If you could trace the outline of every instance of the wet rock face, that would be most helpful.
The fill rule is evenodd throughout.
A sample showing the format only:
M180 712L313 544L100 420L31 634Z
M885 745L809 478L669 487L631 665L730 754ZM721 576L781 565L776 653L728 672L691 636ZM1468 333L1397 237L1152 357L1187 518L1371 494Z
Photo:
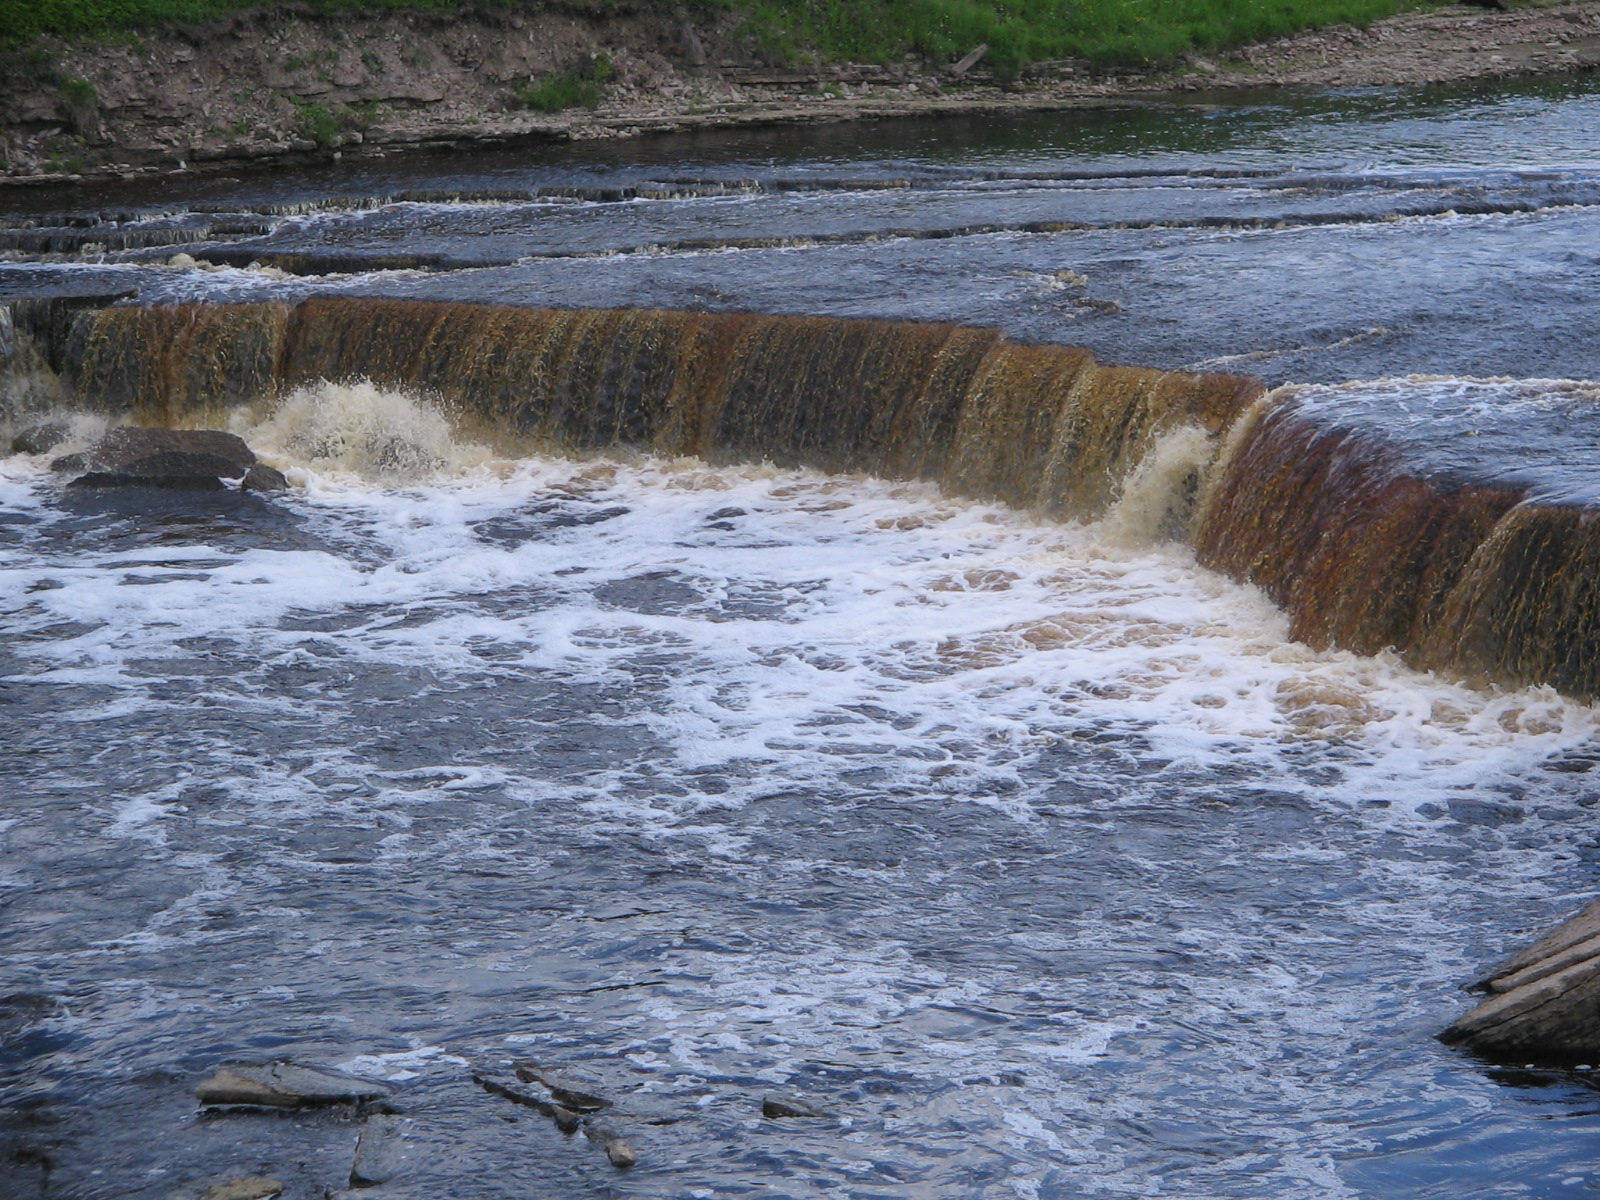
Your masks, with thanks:
M221 480L246 478L256 465L255 455L239 436L219 431L194 431L125 427L114 429L85 451L55 459L50 465L53 471L74 474L73 487L138 486L214 490L221 488Z
M1489 997L1441 1034L1441 1040L1489 1055L1557 1061L1593 1060L1600 1056L1600 900L1596 902L1511 959L1478 985Z
M60 422L45 422L28 427L17 433L12 439L11 448L13 453L40 454L45 453L54 448L67 438L69 431L67 426Z
M295 1108L378 1099L390 1093L386 1086L333 1071L287 1063L274 1063L263 1065L234 1065L222 1068L196 1088L196 1095L201 1104L209 1106L252 1106L274 1108Z

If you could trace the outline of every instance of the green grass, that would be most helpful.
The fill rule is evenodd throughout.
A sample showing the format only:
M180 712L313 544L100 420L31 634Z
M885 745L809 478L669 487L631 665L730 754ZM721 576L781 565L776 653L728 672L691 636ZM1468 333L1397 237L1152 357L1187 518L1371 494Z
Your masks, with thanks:
M1268 37L1339 22L1365 24L1403 10L1434 5L1442 0L693 0L698 8L736 11L768 58L792 62L813 57L887 63L910 51L947 62L986 42L991 46L987 63L1003 77L1013 75L1027 62L1072 56L1109 64L1167 61L1191 51L1213 52ZM206 22L248 5L253 0L0 0L0 45L22 46L44 32L70 37L96 37L166 22ZM463 0L310 0L317 10L392 9L451 11ZM574 76L564 92L539 92L548 82L531 85L532 107L586 105L598 98L582 85L596 82ZM604 13L613 0L566 0L566 5ZM510 7L541 8L543 0L488 0Z
M758 37L769 49L799 57L810 46L829 59L888 62L911 50L937 61L951 61L986 42L990 47L985 62L1004 79L1027 63L1054 58L1081 58L1103 63L1165 62L1192 51L1212 52L1299 30L1340 23L1364 24L1405 10L1433 6L1428 0L729 0L732 7L745 10Z
M550 113L579 107L593 109L598 107L603 97L605 84L612 78L613 72L609 58L603 54L592 58L582 59L567 70L530 83L515 92L518 101L527 108Z

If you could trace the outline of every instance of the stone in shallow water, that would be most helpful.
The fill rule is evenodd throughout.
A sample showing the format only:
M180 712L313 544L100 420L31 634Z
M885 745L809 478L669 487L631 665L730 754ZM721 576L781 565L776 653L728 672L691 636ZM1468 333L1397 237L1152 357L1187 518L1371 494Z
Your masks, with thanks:
M1478 984L1491 995L1440 1035L1442 1040L1488 1054L1566 1060L1600 1057L1600 900L1596 902L1511 959Z
M55 459L50 466L54 471L78 475L73 483L85 486L112 486L215 487L219 479L241 479L256 463L255 455L240 437L230 433L208 430L179 430L123 427L111 430L87 450Z
M584 1121L584 1132L586 1137L603 1150L614 1167L627 1170L638 1162L637 1154L615 1125L610 1120L589 1118Z
M349 1178L352 1187L372 1187L388 1182L403 1170L407 1156L404 1135L410 1120L395 1116L377 1115L367 1118L359 1138Z
M775 1095L763 1096L762 1105L763 1116L774 1119L779 1118L826 1118L829 1114L795 1097Z
M222 1068L196 1088L196 1096L203 1105L230 1106L238 1105L289 1108L375 1099L390 1094L384 1085L335 1072L286 1063L263 1065L233 1065Z
M614 1102L598 1093L596 1082L549 1071L534 1063L525 1062L517 1064L515 1071L519 1081L542 1084L561 1105L578 1112L590 1112L609 1107Z
M281 472L265 464L257 462L246 472L241 483L241 490L260 492L286 490L289 486L286 476Z
M495 1077L490 1074L479 1072L472 1077L485 1091L532 1109L551 1119L563 1133L571 1134L579 1127L579 1113L557 1102L548 1089L541 1084L526 1086L520 1083Z
M204 1200L269 1200L283 1192L285 1185L280 1181L266 1177L242 1177L220 1183L209 1189L205 1194Z

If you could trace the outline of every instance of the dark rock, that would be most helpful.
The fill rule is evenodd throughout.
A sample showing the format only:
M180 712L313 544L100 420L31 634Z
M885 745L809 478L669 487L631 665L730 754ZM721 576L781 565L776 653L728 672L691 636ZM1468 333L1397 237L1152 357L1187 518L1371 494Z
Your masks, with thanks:
M762 1099L762 1114L768 1118L827 1118L830 1114L796 1098L769 1094Z
M286 490L289 486L289 482L283 473L265 464L257 462L246 472L241 483L241 490L264 492Z
M551 1119L563 1133L570 1134L576 1131L579 1125L580 1117L578 1113L557 1102L547 1089L540 1085L529 1087L484 1073L475 1073L473 1078L485 1091L532 1109Z
M202 477L236 479L245 476L256 460L253 451L235 434L218 431L152 429L129 426L113 429L83 453L62 457L51 463L52 470L71 472L80 471L130 479L141 482Z
M13 453L40 454L48 451L65 440L69 432L67 425L60 422L46 422L31 426L17 433L12 439L11 448Z
M103 472L91 472L70 480L68 487L97 488L114 488L139 486L191 491L216 491L225 490L225 486L218 477L206 475L143 476Z
M393 1116L373 1116L366 1120L358 1141L349 1179L351 1187L372 1187L388 1182L402 1171L406 1157L404 1133L408 1120Z
M202 1104L212 1106L255 1106L281 1108L295 1108L376 1099L390 1094L385 1085L324 1069L304 1067L289 1063L275 1063L264 1065L233 1065L222 1068L196 1088L196 1096Z
M1523 1058L1593 1061L1600 1053L1600 900L1512 958L1477 985L1491 995L1440 1035L1441 1040L1491 1055L1512 1055Z
M579 1112L592 1112L612 1106L612 1101L592 1090L596 1085L590 1081L552 1073L531 1062L518 1063L515 1070L518 1079L525 1082L541 1084L548 1089L557 1102L572 1110Z

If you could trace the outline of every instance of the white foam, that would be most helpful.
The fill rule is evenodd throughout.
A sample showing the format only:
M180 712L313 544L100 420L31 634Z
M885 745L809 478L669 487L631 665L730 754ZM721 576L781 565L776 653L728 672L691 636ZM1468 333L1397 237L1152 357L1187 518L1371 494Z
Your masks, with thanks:
M287 465L391 484L455 475L490 461L488 449L455 439L449 420L436 408L396 392L381 390L365 380L341 385L320 380L297 389L277 404L266 418L255 423L242 413L236 429L263 456Z
M1126 509L1091 527L1043 523L995 506L949 500L928 487L754 467L711 468L697 461L577 464L544 458L395 491L361 483L349 467L373 452L344 442L325 455L338 469L297 468L304 489L288 501L314 526L364 536L375 548L368 559L312 550L248 550L205 562L206 548L16 561L0 573L5 604L29 630L75 621L83 630L21 647L40 679L109 685L137 697L149 684L129 664L186 657L185 639L228 636L265 660L289 663L321 644L354 661L399 662L445 671L554 672L572 681L628 682L639 654L667 651L677 663L660 700L638 715L669 750L675 770L719 770L781 761L788 786L831 786L855 762L890 770L893 784L958 795L1030 820L1030 802L1016 784L1038 752L1083 730L1120 730L1146 738L1156 755L1181 762L1251 761L1266 778L1281 774L1285 746L1339 745L1347 781L1322 790L1356 805L1380 797L1405 812L1487 776L1516 772L1595 736L1597 711L1542 689L1476 691L1411 671L1394 658L1315 650L1287 640L1285 618L1257 591L1197 567L1184 545L1135 546ZM770 790L759 774L714 796L614 798L601 772L580 799L598 824L668 831L699 808L736 806ZM472 527L555 502L582 514L613 505L630 511L599 524L531 529L521 543L486 544ZM320 428L319 406L353 394L374 411L366 386L305 394L261 427L280 433L279 452ZM629 581L662 570L701 596L681 609L628 606ZM462 470L443 421L395 402L407 440ZM279 628L286 615L363 609L374 615L331 633ZM32 474L12 460L0 481L20 496ZM710 513L743 507L732 533L707 528ZM526 608L482 602L486 596L538 595ZM477 776L444 772L438 787L472 787ZM486 643L502 650L491 668L473 650ZM549 785L521 782L529 799L552 796Z

